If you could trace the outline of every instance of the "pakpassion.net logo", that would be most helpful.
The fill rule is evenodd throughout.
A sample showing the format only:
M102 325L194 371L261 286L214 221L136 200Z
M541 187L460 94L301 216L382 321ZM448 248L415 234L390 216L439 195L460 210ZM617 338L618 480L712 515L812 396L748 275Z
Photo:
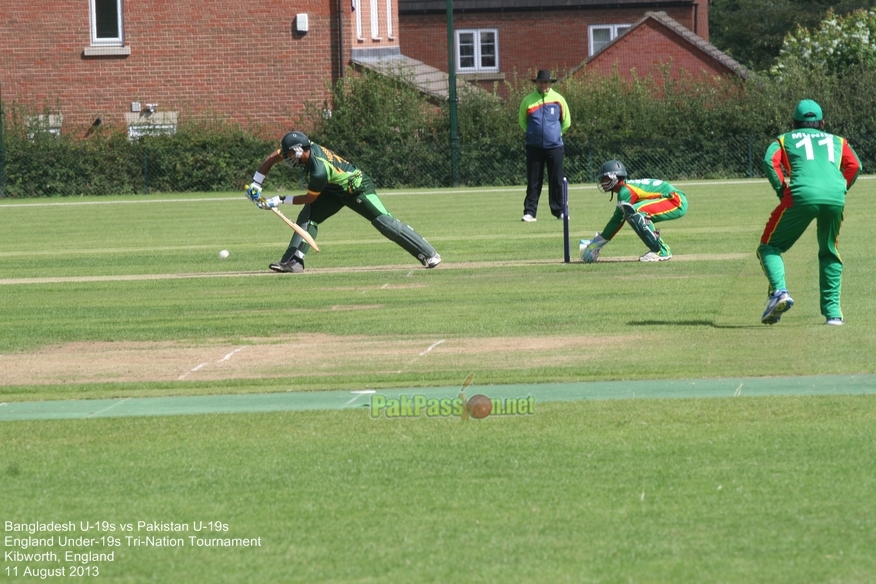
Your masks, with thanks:
M371 395L370 410L371 418L392 418L441 417L459 417L465 420L470 418L483 419L490 415L533 415L535 411L535 396L503 398L490 398L483 394L477 394L467 399L465 391L473 378L471 373L466 379L457 397L434 398L422 394L404 395L393 398L375 393Z

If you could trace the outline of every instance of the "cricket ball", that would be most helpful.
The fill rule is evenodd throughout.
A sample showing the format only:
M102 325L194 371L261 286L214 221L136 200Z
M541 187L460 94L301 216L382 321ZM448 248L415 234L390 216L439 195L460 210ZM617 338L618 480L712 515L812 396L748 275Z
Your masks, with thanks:
M467 411L472 418L478 419L482 419L488 416L492 410L492 400L484 394L478 394L471 397L466 404Z
M230 254L231 253L227 250L224 249L219 252L219 257L223 259L228 258Z

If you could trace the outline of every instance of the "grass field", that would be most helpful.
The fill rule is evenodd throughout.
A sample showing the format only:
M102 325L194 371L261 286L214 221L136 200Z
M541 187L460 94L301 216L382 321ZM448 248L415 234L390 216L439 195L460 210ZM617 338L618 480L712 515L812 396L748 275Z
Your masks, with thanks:
M628 400L540 403L535 414L463 421L458 418L373 419L359 410L0 422L0 518L6 553L56 552L57 563L5 557L0 579L31 579L23 570L98 570L100 581L132 582L870 582L876 573L875 396L835 396ZM789 288L797 304L772 328L759 324L768 286L753 252L775 199L765 180L679 184L690 198L689 215L660 227L676 258L653 266L634 261L645 249L627 228L608 246L595 266L577 262L577 241L601 229L614 208L607 195L583 184L570 191L573 263L562 263L562 226L544 211L536 224L521 223L522 188L380 193L388 209L428 238L445 259L439 269L426 270L355 214L343 211L320 227L321 254L310 253L304 275L272 275L266 265L279 258L292 232L273 215L259 211L237 194L0 201L0 404L18 401L458 386L473 372L472 394L498 384L875 373L876 270L867 233L876 208L876 182L864 176L850 192L841 241L845 327L827 327L818 311L816 244L812 229L786 256ZM48 537L7 528L69 520L79 531L62 535L99 539L90 546L10 546L7 537ZM260 538L253 547L197 546L197 539ZM63 558L66 551L115 555L77 563ZM188 526L189 532L147 531L154 522Z

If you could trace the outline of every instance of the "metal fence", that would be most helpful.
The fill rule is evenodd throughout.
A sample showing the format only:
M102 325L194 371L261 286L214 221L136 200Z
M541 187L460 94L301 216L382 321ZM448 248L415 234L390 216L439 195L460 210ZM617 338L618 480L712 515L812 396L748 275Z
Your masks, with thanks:
M774 136L710 136L706 135L656 141L627 140L585 141L565 140L564 172L571 184L594 183L600 166L607 160L616 159L624 163L633 178L660 178L666 180L753 178L763 177L762 159L768 145L774 140ZM379 187L388 188L456 186L451 175L449 146L407 145L404 153L394 157L370 156L366 150L347 155L373 177ZM458 184L463 187L521 185L526 183L524 144L521 136L520 143L512 145L492 143L485 139L473 144L462 142L460 148ZM876 141L872 138L859 144L854 140L850 140L862 160L864 168L876 168Z

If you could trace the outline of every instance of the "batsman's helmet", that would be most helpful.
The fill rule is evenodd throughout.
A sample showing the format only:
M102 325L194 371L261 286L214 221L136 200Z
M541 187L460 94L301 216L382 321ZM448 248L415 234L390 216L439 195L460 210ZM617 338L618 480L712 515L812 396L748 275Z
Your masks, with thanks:
M621 181L626 180L628 174L626 168L620 161L614 160L609 160L602 165L597 178L599 188L604 192L609 192Z
M293 166L299 163L301 157L304 151L310 149L311 143L308 137L300 131L293 131L286 134L281 141L281 154L285 162Z

